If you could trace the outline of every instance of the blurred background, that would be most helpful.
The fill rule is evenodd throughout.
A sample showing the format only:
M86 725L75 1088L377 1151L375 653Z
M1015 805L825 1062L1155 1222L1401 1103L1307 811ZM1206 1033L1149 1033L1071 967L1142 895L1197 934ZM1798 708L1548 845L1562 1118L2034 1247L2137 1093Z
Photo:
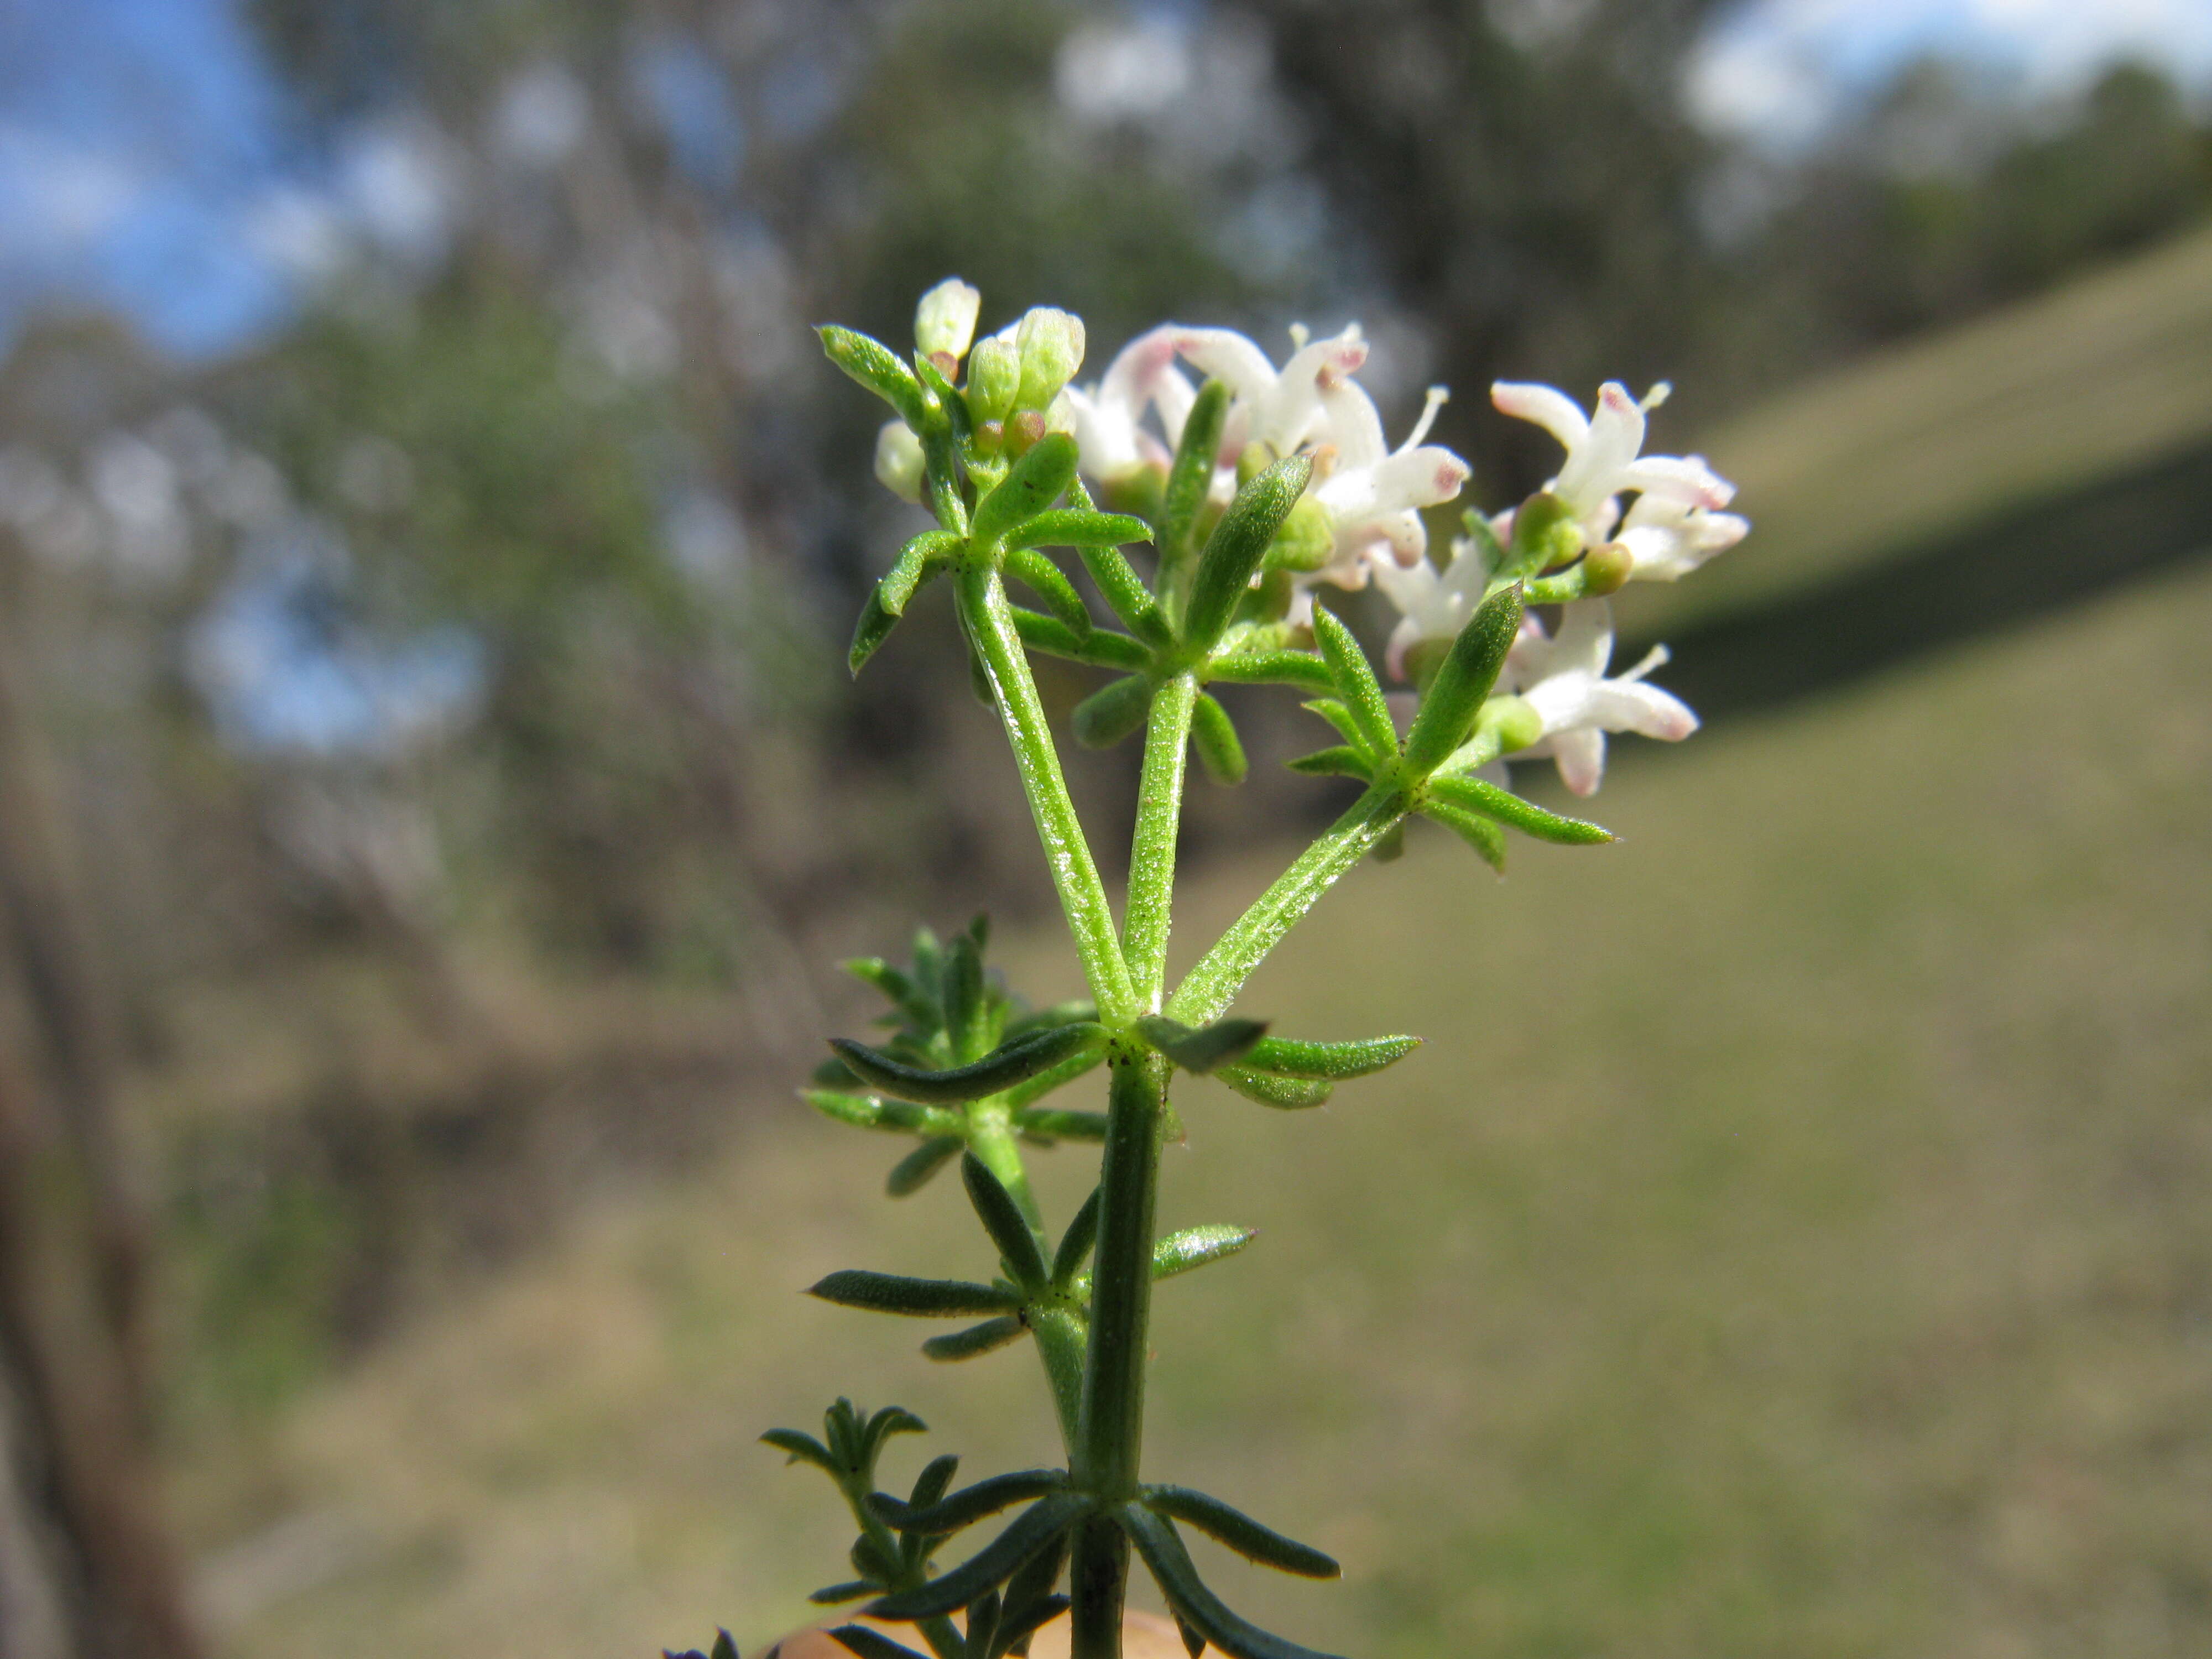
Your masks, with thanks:
M1197 1085L1163 1218L1260 1224L1254 1250L1162 1297L1151 1461L1342 1555L1345 1584L1290 1585L1210 1558L1232 1601L1330 1647L1386 1656L2180 1655L2212 1651L2212 13L2197 0L1297 0L1120 6L1038 0L0 0L0 1659L640 1653L791 1627L848 1541L831 1494L753 1441L847 1393L915 1407L976 1474L1046 1456L1052 1430L1025 1359L933 1369L907 1334L795 1295L840 1265L986 1270L956 1190L884 1201L889 1149L811 1118L792 1097L820 1038L874 1012L832 964L990 908L1018 985L1040 1001L1078 988L995 724L969 697L946 613L929 602L855 685L840 666L851 617L911 517L868 477L877 409L820 362L806 325L836 318L903 340L915 295L950 271L982 286L987 328L1044 302L1086 316L1093 362L1153 320L1369 329L1370 385L1396 433L1436 380L1459 390L1440 425L1492 507L1543 479L1554 453L1486 408L1491 379L1674 380L1654 447L1702 451L1739 484L1754 537L1694 584L1625 596L1623 633L1675 646L1665 680L1708 719L1686 750L1617 756L1600 813L1626 840L1596 856L1522 845L1508 882L1418 835L1404 863L1357 872L1254 983L1248 1006L1314 1036L1413 1029L1430 1047L1325 1111L1283 1120ZM1193 796L1184 960L1340 801L1262 763L1243 790ZM1074 763L1103 846L1121 842L1133 766L1120 751ZM1239 707L1261 763L1321 740L1264 697ZM1082 1195L1085 1153L1039 1156L1056 1215ZM1089 689L1080 672L1041 665L1057 712Z

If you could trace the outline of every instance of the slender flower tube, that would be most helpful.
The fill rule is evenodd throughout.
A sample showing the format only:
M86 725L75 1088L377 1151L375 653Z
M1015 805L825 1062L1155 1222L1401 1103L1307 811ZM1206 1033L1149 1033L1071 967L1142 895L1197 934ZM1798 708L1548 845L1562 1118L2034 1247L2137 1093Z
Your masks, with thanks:
M1544 720L1544 738L1513 759L1551 757L1568 789L1583 797L1595 793L1604 771L1607 732L1631 732L1666 741L1680 741L1698 728L1698 717L1684 702L1643 680L1644 676L1669 659L1665 647L1657 647L1622 676L1606 677L1614 640L1610 605L1604 599L1584 599L1565 605L1557 636L1547 636L1539 619L1528 616L1508 658L1504 677Z
M1195 390L1176 362L1181 329L1164 324L1131 341L1113 360L1101 380L1089 388L1067 387L1061 396L1054 424L1064 424L1077 440L1085 471L1109 488L1146 466L1167 467L1195 398ZM1146 414L1157 408L1166 441L1144 426Z
M1502 413L1545 427L1568 451L1559 474L1546 488L1569 505L1591 545L1607 543L1621 520L1618 494L1632 490L1695 509L1723 509L1734 496L1734 487L1711 470L1701 457L1642 456L1646 412L1668 395L1663 381L1639 404L1620 382L1607 382L1601 389L1595 415L1587 416L1574 401L1553 387L1534 383L1498 382L1492 386L1492 402Z

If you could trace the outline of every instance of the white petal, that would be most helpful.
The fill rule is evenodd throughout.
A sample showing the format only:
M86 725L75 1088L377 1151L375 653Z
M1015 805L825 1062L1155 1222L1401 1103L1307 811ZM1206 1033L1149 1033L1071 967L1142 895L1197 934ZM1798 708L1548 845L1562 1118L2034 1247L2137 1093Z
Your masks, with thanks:
M1382 453L1381 425L1364 392L1351 386L1347 377L1365 362L1369 348L1355 325L1331 339L1314 342L1298 349L1285 364L1271 391L1260 401L1255 413L1252 436L1272 446L1279 453L1289 453L1311 435L1317 418L1326 406L1332 427L1339 420L1330 397L1331 390L1354 392L1374 422L1376 454ZM1347 440L1342 432L1335 432L1331 440L1344 447ZM1351 458L1355 465L1364 465L1367 456Z
M1714 508L1725 507L1734 497L1734 486L1711 471L1699 457L1648 456L1622 465L1615 477L1615 488L1640 490L1699 507Z
M1182 356L1204 374L1221 380L1236 397L1256 404L1273 388L1278 375L1265 352L1248 337L1230 329L1182 328L1176 331L1176 347Z
M1470 474L1466 463L1451 452L1437 446L1427 446L1388 457L1369 465L1336 471L1312 493L1342 520L1364 520L1448 501L1457 496Z
M1322 438L1337 448L1339 473L1368 469L1384 460L1389 453L1378 411L1364 390L1346 379L1322 386L1317 396L1324 420Z
M1595 687L1590 701L1595 722L1607 731L1628 732L1665 741L1681 741L1698 729L1699 722L1692 710L1670 694L1642 682L1609 681Z
M1500 382L1492 384L1492 397L1494 406L1504 415L1540 425L1571 452L1583 443L1588 434L1589 422L1574 400L1555 388L1537 383Z
M1580 797L1595 793L1603 775L1607 742L1603 732L1591 727L1559 732L1549 738L1551 750L1565 787Z
M1607 382L1602 386L1585 442L1572 447L1553 488L1579 517L1596 512L1607 496L1620 488L1620 476L1640 449L1645 425L1643 409L1619 382Z
M1575 672L1601 678L1609 660L1614 636L1609 602L1603 599L1574 600L1564 607L1558 632L1553 641L1553 672Z

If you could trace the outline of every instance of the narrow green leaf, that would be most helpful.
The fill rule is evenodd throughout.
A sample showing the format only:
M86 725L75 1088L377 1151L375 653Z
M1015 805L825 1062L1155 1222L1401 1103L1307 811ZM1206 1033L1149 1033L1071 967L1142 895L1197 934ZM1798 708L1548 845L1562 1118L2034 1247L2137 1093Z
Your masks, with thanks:
M1199 558L1183 618L1183 639L1194 650L1209 650L1228 626L1273 538L1304 489L1312 474L1311 458L1298 454L1269 466L1241 489L1213 531Z
M811 1082L823 1089L849 1090L859 1086L860 1079L833 1054L825 1057L817 1065L811 1075Z
M1279 1534L1211 1495L1176 1486L1147 1486L1139 1501L1152 1511L1192 1525L1249 1559L1294 1575L1319 1579L1340 1578L1341 1565L1324 1553Z
M1053 1285L1065 1289L1083 1269L1094 1249L1100 1217L1102 1188L1095 1188L1071 1220L1056 1250L1050 1273Z
M1431 799L1492 818L1539 839L1566 845L1601 844L1616 839L1611 832L1595 823L1555 814L1486 781L1469 776L1431 778L1427 787Z
M1148 542L1152 538L1151 527L1142 520L1127 514L1107 514L1079 507L1045 511L1034 516L1007 539L1010 549L1041 546L1066 546L1077 548L1117 547L1123 544Z
M1249 766L1232 720L1222 704L1209 694L1200 693L1194 708L1191 736L1194 747L1208 775L1218 783L1232 786L1244 781Z
M1187 1228L1156 1240L1152 1258L1152 1278L1160 1280L1176 1276L1241 1251L1256 1237L1256 1230L1219 1224Z
M736 1645L727 1629L718 1627L716 1638L710 1650L710 1659L739 1659Z
M1310 700L1301 704L1303 708L1326 720L1344 739L1346 744L1367 759L1371 765L1379 760L1387 762L1395 753L1395 750L1383 750L1378 755L1371 750L1363 727L1348 706L1340 699L1330 697Z
M840 1476L844 1471L826 1446L804 1432L788 1429L773 1429L759 1437L763 1443L786 1452L791 1462L805 1462Z
M880 586L872 589L856 623L848 654L848 672L856 677L894 630L901 617L884 605Z
M1348 745L1335 745L1297 758L1286 763L1288 769L1305 775L1347 777L1370 782L1374 765L1361 750Z
M920 434L929 422L927 401L921 382L897 353L866 334L836 324L819 326L817 332L830 361L859 384L884 399L914 430Z
M1164 492L1158 545L1164 571L1176 571L1188 563L1196 549L1196 531L1212 481L1231 398L1227 386L1210 378L1200 390L1185 421ZM1164 592L1179 585L1180 578L1174 583L1163 581Z
M1137 640L1095 625L1088 635L1079 638L1055 618L1018 606L1010 606L1017 633L1027 648L1045 654L1096 666L1128 672L1146 670L1152 661L1152 653Z
M1145 675L1132 675L1108 684L1078 704L1073 714L1072 726L1077 742L1086 748L1105 748L1121 742L1145 726L1153 691L1152 682Z
M1051 613L1079 640L1088 635L1094 624L1089 612L1075 587L1051 559L1033 549L1018 549L1006 555L1006 573L1037 593Z
M1038 1501L1019 1516L988 1546L959 1566L920 1587L881 1598L865 1610L877 1618L895 1620L914 1620L949 1613L968 1606L986 1591L1002 1583L1089 1510L1092 1502L1087 1496L1059 1491Z
M1008 1653L1026 1653L1026 1643L1042 1627L1072 1606L1071 1598L1064 1595L1046 1595L1033 1600L1016 1613L1010 1588L1007 1610L994 1635L990 1651L983 1659L1000 1659Z
M1398 754L1398 739L1383 692L1362 647L1348 629L1326 608L1316 605L1313 620L1314 629L1338 692L1358 732L1357 741L1379 761L1392 759Z
M1018 1113L1036 1101L1087 1073L1105 1060L1103 1047L1085 1050L1004 1092L1008 1108Z
M1030 1011L1012 1020L1006 1034L1010 1037L1023 1036L1033 1030L1097 1020L1096 1003L1088 998L1080 998Z
M809 1288L808 1294L837 1305L915 1317L972 1317L1012 1312L1020 1306L1021 1297L1010 1289L965 1281L927 1279L860 1270L843 1270L828 1275Z
M955 1061L971 1065L992 1047L988 1039L988 1008L981 954L973 939L964 932L954 934L945 945L940 991L945 1027Z
M1321 657L1301 652L1278 650L1231 651L1211 659L1204 672L1207 680L1252 684L1281 684L1321 694L1333 691L1334 683Z
M964 1138L958 1135L943 1135L927 1140L902 1159L890 1171L886 1181L886 1194L895 1199L907 1197L923 1188L965 1145Z
M1291 1078L1335 1081L1367 1075L1387 1067L1420 1046L1422 1039L1410 1036L1391 1036L1376 1038L1336 1042L1307 1042L1278 1038L1265 1038L1250 1050L1241 1063L1244 1069Z
M1514 585L1486 598L1460 632L1425 692L1407 738L1405 752L1408 769L1414 776L1429 775L1466 739L1520 629L1522 611L1521 591Z
M962 1174L969 1200L1000 1256L1009 1279L1032 1294L1045 1288L1049 1274L1036 1237L1018 1205L997 1175L970 1152L962 1160Z
M916 1106L910 1103L835 1091L810 1089L799 1091L802 1098L826 1116L854 1126L892 1132L941 1135L955 1132L961 1127L957 1115L942 1109Z
M1136 1028L1147 1042L1183 1069L1201 1074L1238 1060L1262 1038L1267 1029L1266 1022L1230 1018L1195 1030L1159 1015L1145 1015L1137 1019Z
M866 1580L853 1580L817 1589L808 1595L807 1601L817 1605L833 1605L858 1599L881 1591L881 1583Z
M1077 471L1078 453L1075 441L1066 434L1048 432L1012 465L1005 479L976 506L969 538L978 548L997 548L1010 533L1048 507L1066 491Z
M1189 1659L1200 1659L1207 1645L1205 1636L1180 1616L1171 1615Z
M973 1064L942 1071L927 1071L908 1066L877 1049L847 1038L830 1039L834 1050L865 1082L895 1097L928 1104L956 1104L1006 1091L1084 1050L1102 1044L1104 1034L1099 1026L1085 1023L1037 1032L1008 1042Z
M1454 831L1469 844L1484 860L1502 875L1505 866L1506 849L1503 830L1489 819L1432 798L1420 808L1423 815Z
M947 1537L984 1518L1021 1504L1062 1492L1068 1486L1068 1476L1063 1469L1038 1468L991 1476L927 1505L902 1505L878 1492L868 1499L870 1509L888 1525L900 1532Z
M857 1656L859 1659L931 1659L931 1656L921 1653L866 1626L849 1624L831 1628L827 1634Z
M927 993L906 975L878 957L850 958L840 964L842 970L881 992L926 1036L939 1029L940 1013L933 992Z
M1254 1626L1226 1607L1200 1579L1172 1521L1133 1503L1115 1513L1178 1618L1201 1633L1209 1643L1233 1659L1331 1659Z
M1237 1093L1257 1103L1279 1109L1303 1109L1322 1105L1333 1093L1333 1085L1324 1081L1287 1078L1231 1066L1218 1069L1213 1075Z
M1079 557L1109 606L1137 638L1158 650L1173 644L1173 635L1156 599L1117 547L1090 547L1079 550Z
M893 1435L905 1433L920 1434L927 1431L927 1424L915 1413L902 1407L890 1406L880 1409L867 1420L863 1434L866 1465L872 1469L884 1443Z
M1053 1140L1066 1139L1084 1142L1103 1142L1109 1120L1103 1113L1037 1108L1021 1110L1014 1121L1015 1130L1026 1136Z
M997 1317L953 1334L928 1338L921 1344L921 1352L927 1358L938 1362L957 1362L986 1355L1018 1340L1027 1334L1028 1328L1018 1316L1008 1315Z

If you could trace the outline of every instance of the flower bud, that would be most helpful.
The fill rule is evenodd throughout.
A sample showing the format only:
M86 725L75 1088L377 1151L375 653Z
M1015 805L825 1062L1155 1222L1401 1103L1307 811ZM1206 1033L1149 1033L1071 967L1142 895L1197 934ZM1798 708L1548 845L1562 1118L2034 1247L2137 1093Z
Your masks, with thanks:
M1544 720L1540 712L1529 702L1516 696L1501 696L1486 700L1477 718L1477 732L1495 735L1500 755L1510 754L1533 745L1544 737Z
M943 353L955 362L967 352L972 341L980 305L980 290L956 277L949 277L927 291L918 303L914 331L918 349L924 356L934 359Z
M921 442L916 434L900 420L886 422L879 431L873 460L876 477L888 489L905 501L921 503L926 461Z
M1015 402L1019 409L1043 410L1082 366L1085 341L1084 324L1079 317L1054 308L1036 307L1027 313L1019 324L1016 341L1020 363L1019 389Z
M1548 492L1540 492L1524 501L1516 511L1512 535L1511 562L1516 570L1534 574L1572 561L1583 550L1584 537L1567 503Z
M1592 549L1583 561L1583 594L1587 597L1601 597L1616 592L1630 580L1635 559L1630 549L1615 541Z
M965 395L973 422L977 427L991 422L1002 422L1013 409L1021 379L1020 356L1015 343L996 334L975 344L969 361L969 374Z
M1297 500L1271 544L1265 557L1265 568L1308 573L1321 569L1328 563L1335 550L1335 525L1328 509L1310 495Z
M1017 459L1026 453L1043 437L1047 429L1043 415L1033 409L1024 409L1008 420L1004 425L1002 442L1004 452L1010 459Z

